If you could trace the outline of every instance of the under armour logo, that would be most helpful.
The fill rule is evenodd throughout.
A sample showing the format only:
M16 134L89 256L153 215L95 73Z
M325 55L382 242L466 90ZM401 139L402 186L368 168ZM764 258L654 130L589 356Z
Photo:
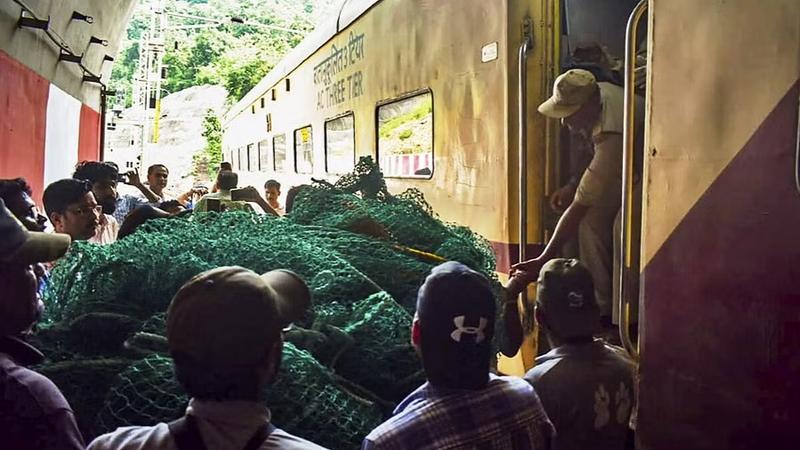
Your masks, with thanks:
M475 343L481 343L485 338L484 330L488 324L488 320L485 318L480 318L478 327L464 327L465 316L458 316L453 319L453 322L456 328L450 335L453 340L460 343L463 334L472 334L476 335L475 339Z
M579 308L583 306L584 301L584 297L582 293L574 292L569 292L567 296L568 300L568 304L570 307Z

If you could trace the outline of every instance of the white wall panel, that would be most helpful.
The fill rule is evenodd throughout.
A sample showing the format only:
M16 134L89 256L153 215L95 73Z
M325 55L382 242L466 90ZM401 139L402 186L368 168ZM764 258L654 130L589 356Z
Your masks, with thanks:
M59 179L71 177L78 160L78 148L81 102L55 86L51 84L48 98L45 143L45 157L44 182L45 186Z

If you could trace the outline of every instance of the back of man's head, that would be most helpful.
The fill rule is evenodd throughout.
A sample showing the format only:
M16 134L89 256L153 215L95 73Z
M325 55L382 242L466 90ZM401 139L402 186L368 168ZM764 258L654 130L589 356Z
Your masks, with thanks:
M426 279L419 291L417 305L417 325L420 339L419 346L428 380L436 386L460 389L482 389L488 381L496 307L488 278L458 262L447 262L434 268Z
M100 181L111 181L115 183L118 181L119 173L117 166L114 164L109 162L87 161L83 161L77 165L74 173L73 178L80 180L87 180L92 183L96 183Z
M536 305L543 318L545 331L559 341L590 340L598 328L600 315L599 308L595 298L592 278L588 269L575 259L560 259L552 259L541 268L538 281Z
M64 214L69 205L77 203L85 196L85 194L92 191L92 186L90 181L71 178L59 180L48 185L43 194L43 202L47 216L50 217L54 213Z
M284 271L272 271L260 276L250 270L239 267L220 267L197 275L181 287L172 300L167 313L167 335L170 351L175 361L178 380L192 397L210 400L257 400L264 386L272 380L261 378L260 373L276 371L280 361L281 329L293 320L294 306L298 304L309 306L310 300L308 288L298 276Z
M238 177L237 173L230 171L222 171L218 173L217 184L220 189L229 190L237 188L238 183Z
M32 191L24 178L16 178L14 179L6 179L0 180L0 198L3 198L7 203L15 197L19 196L24 193L31 197Z

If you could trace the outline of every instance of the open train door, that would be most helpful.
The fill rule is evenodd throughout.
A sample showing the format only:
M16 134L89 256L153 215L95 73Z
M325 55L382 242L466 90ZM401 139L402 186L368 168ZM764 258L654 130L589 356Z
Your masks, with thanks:
M649 0L647 108L641 255L640 361L637 433L640 448L650 450L697 449L796 449L800 444L800 231L800 197L798 107L800 76L800 3L796 0Z

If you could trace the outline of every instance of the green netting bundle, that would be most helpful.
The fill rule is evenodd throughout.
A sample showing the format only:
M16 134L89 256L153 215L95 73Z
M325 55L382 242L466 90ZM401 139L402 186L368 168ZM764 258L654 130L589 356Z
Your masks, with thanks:
M379 292L358 303L354 307L349 324L343 330L354 339L355 344L351 350L344 352L335 365L337 373L371 391L381 398L396 402L401 400L410 391L420 385L424 378L418 363L418 357L410 341L410 333L412 316L402 308L385 292Z
M494 278L494 260L489 244L466 228L441 222L416 190L396 196L389 194L378 168L368 159L361 159L354 172L334 184L320 183L299 192L291 216L280 218L233 211L149 221L128 237L105 247L78 241L54 267L46 297L45 327L35 338L46 354L55 356L40 368L57 380L67 380L77 372L92 389L65 389L69 401L80 414L78 422L87 438L123 425L145 425L174 419L183 412L187 399L175 380L165 341L165 311L180 286L196 274L218 266L239 265L260 273L280 268L293 270L306 280L312 293L312 312L287 335L281 375L269 391L268 403L278 426L330 448L354 448L396 402L422 382L420 363L409 343L409 330L418 288L431 268L446 259L456 259Z
M374 403L350 393L338 385L332 373L316 361L310 354L287 343L284 348L280 375L267 391L266 402L269 406L277 426L291 433L297 433L312 441L323 442L332 448L357 448L362 439L382 420L381 410ZM110 430L131 424L152 424L172 421L183 415L189 399L175 380L172 360L168 357L154 354L136 362L119 374L107 397L97 419L101 429Z

